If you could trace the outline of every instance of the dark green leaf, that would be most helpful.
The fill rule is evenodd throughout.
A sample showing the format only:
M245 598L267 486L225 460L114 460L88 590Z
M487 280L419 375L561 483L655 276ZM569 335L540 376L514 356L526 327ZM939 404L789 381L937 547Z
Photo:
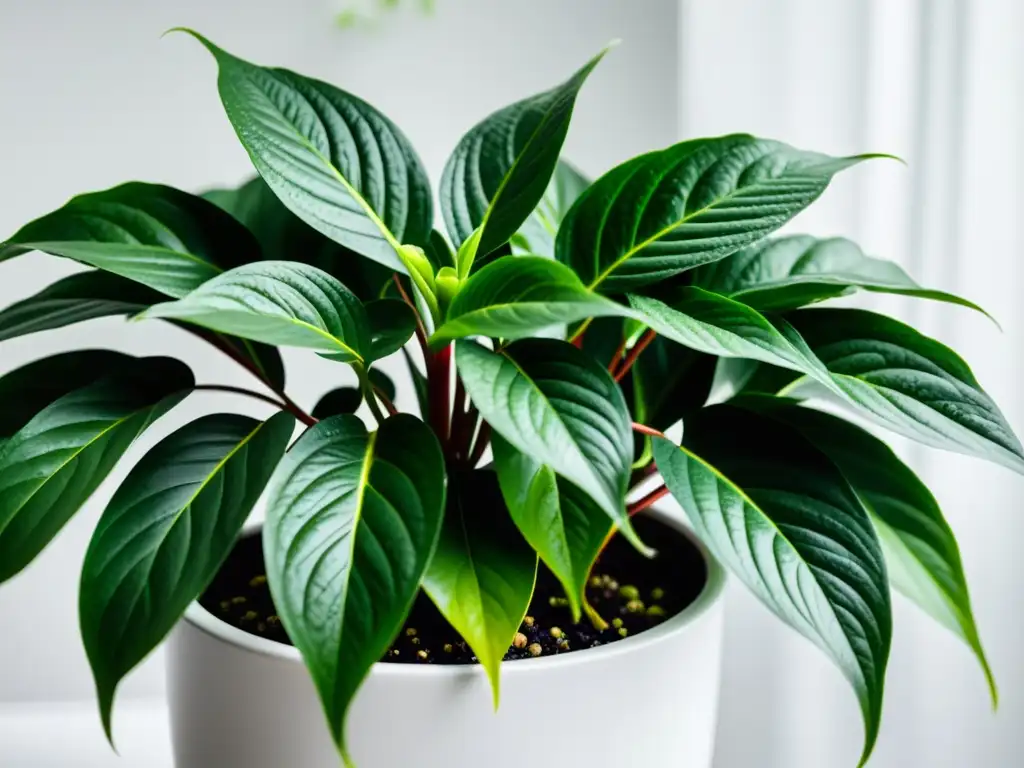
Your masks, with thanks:
M416 326L416 319L410 307L403 301L396 299L379 299L366 304L365 309L370 329L370 344L367 358L372 361L382 359L396 352L404 346L414 334Z
M395 385L390 377L377 368L373 368L368 371L368 377L371 384L385 395L390 401L395 401L397 393Z
M107 734L111 738L111 713L115 691L121 680L165 638L187 608L207 586L234 545L238 533L263 490L289 442L296 422L289 414L279 413L264 423L238 415L209 415L189 424L162 440L133 468L108 505L93 536L83 566L79 605L82 638L96 681L102 721Z
M515 342L495 353L469 340L456 343L456 364L469 395L485 420L516 449L547 465L585 491L636 546L644 550L629 521L624 504L632 460L631 420L623 395L606 369L569 343L546 339L530 339Z
M533 212L543 196L554 171L568 128L577 95L589 75L606 53L606 48L564 83L550 90L523 100L497 111L471 129L460 141L446 165L441 184L442 209L449 234L459 248L479 229L479 241L459 264L459 276L467 276L476 255L484 257L510 239Z
M423 588L445 618L471 647L490 679L496 709L500 695L500 665L529 608L536 578L537 556L513 524L503 504L494 473L487 469L451 475L443 529L435 552L423 581Z
M778 229L822 194L834 174L863 160L865 156L837 159L746 135L733 135L718 138L689 141L630 160L600 178L580 196L560 227L556 247L556 258L572 267L589 287L605 293L617 293L658 281L724 257Z
M570 482L560 477L548 466L539 463L513 447L498 434L492 437L494 465L508 512L521 533L564 587L575 622L579 622L586 601L585 588L593 565L613 529L606 514L584 493Z
M331 85L282 69L260 67L233 56L199 35L186 29L212 53L219 67L218 88L226 113L258 172L284 204L308 224L328 238L394 270L407 271L398 250L403 243L425 245L433 222L431 190L426 172L407 139L395 125L366 102Z
M108 375L58 398L28 421L7 443L0 457L0 583L21 571L51 540L93 492L140 433L156 419L180 401L194 385L190 370L182 363L168 358L148 358L109 365Z
M955 295L922 288L894 262L869 257L853 242L843 238L820 239L805 235L795 235L770 240L754 245L717 262L699 268L694 274L694 284L764 310L786 310L850 293L859 288L876 292L899 294L953 303L984 312L980 307Z
M799 406L779 398L749 397L736 401L738 405L764 412L796 429L835 463L871 514L885 554L893 584L926 612L965 641L979 660L989 685L993 703L997 702L997 688L983 649L973 614L969 592L956 539L931 492L907 465L883 442L865 430L833 415Z
M471 336L517 339L533 335L553 326L571 323L593 316L631 315L630 309L588 290L570 269L549 259L531 256L495 260L469 278L454 299L448 311L446 323L434 333L430 340L432 346L441 346L455 339Z
M702 410L687 421L683 449L660 437L654 440L655 460L674 497L679 501L703 541L773 612L824 650L843 672L858 695L865 722L865 744L861 764L868 759L877 737L882 705L885 671L891 643L892 621L887 575L881 549L870 520L853 490L832 462L793 430L780 423L731 406L716 406Z
M304 264L288 262L263 262L237 268L210 281L178 301L159 304L142 313L139 317L171 319L194 324L220 332L270 344L310 348L346 362L361 362L370 349L370 335L364 307L346 287L325 272Z
M173 297L181 297L226 269L258 260L260 256L259 244L237 221L210 202L166 186L133 182L107 190L75 197L63 207L27 225L0 246L0 261L35 250L76 260L125 277Z
M322 701L332 736L348 762L343 725L351 702L371 666L381 658L400 629L410 609L438 539L444 516L445 470L441 449L431 429L413 416L399 415L387 419L376 433L369 434L358 417L344 415L328 419L311 428L286 455L272 483L263 538L268 577L275 604L290 638L302 653Z
M436 230L431 231L428 242L425 248L425 252L433 267L435 272L446 266L455 268L456 264L455 257L451 247L442 233Z
M646 324L663 336L700 352L720 357L738 357L758 360L803 373L828 386L833 387L828 371L784 321L779 320L774 324L756 310L743 304L698 288L683 288L675 291L668 304L656 299L635 295L629 295L629 302Z
M354 414L363 402L363 396L360 388L349 386L335 389L327 393L318 401L311 414L316 420L323 420L333 416L344 414Z
M512 239L513 253L520 254L532 254L554 258L556 236L561 223L573 204L591 182L565 160L559 160L553 175L543 196L535 210Z
M845 398L884 427L925 444L987 459L1024 473L1024 450L997 406L981 388L967 364L951 349L894 319L866 311L849 309L802 309L788 316L819 359L827 366Z
M634 405L634 420L663 431L705 405L711 392L717 359L713 356L687 349L681 349L674 343L657 337L639 357L631 371Z
M355 252L331 240L307 224L284 205L261 177L257 176L236 189L207 191L203 196L228 211L254 234L262 247L263 257L268 260L297 261L317 267L337 278L364 301L380 298L383 291L390 283L393 272L376 262L365 259Z

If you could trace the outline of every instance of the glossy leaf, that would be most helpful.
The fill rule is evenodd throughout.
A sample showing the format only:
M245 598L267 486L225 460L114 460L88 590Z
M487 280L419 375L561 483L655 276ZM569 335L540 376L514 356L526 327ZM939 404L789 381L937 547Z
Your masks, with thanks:
M455 339L471 336L517 339L536 334L554 326L576 322L589 317L632 314L629 309L587 289L570 269L549 259L531 256L495 260L469 278L451 303L445 324L434 333L430 340L431 346L441 346Z
M93 535L83 566L79 603L82 637L96 683L102 721L111 739L111 713L115 692L121 680L165 638L191 602L203 592L231 550L239 532L288 445L296 422L289 414L280 413L263 423L241 415L210 415L186 425L160 442L136 465L111 499Z
M554 259L557 232L563 219L577 199L592 182L565 160L559 160L553 175L543 196L534 211L512 239L513 254L532 254Z
M21 571L54 537L95 490L139 434L186 395L194 384L190 370L182 363L168 358L149 358L112 365L104 377L60 397L31 418L6 444L0 459L0 583Z
M685 510L698 536L773 612L824 650L842 671L858 695L865 722L865 744L861 764L868 759L877 737L881 713L885 671L891 643L892 621L887 576L881 548L870 520L853 490L832 462L793 430L777 422L731 406L713 406L687 420L683 449L660 437L654 440L655 461L674 497Z
M503 506L494 473L487 469L451 475L443 529L435 552L423 581L423 588L445 618L470 646L489 677L496 710L500 697L500 664L524 618L532 599L537 569L537 556L516 528Z
M166 186L133 182L104 191L77 196L61 208L27 225L0 246L0 261L34 250L65 257L117 274L173 297L181 297L227 269L260 259L259 246L251 234L232 217L210 202Z
M852 241L842 238L820 239L805 235L794 235L765 241L694 271L694 285L725 295L759 309L781 311L848 294L858 289L931 299L960 305L984 312L981 308L969 301L948 293L922 288L894 262L869 257Z
M438 539L444 515L445 467L440 447L430 428L413 416L399 415L388 419L371 435L355 416L339 416L317 423L286 454L271 485L263 543L270 588L287 633L302 654L321 698L332 736L349 764L343 725L352 700L371 666L381 658L404 623Z
M927 613L964 640L976 655L988 682L993 702L997 703L997 688L980 640L957 542L933 495L911 469L883 442L865 430L833 415L799 406L778 398L750 397L736 401L740 405L764 412L796 429L836 464L870 513L879 535L893 585Z
M484 419L515 448L546 465L585 491L635 545L644 550L629 521L624 502L632 460L632 442L630 417L623 395L606 369L569 343L547 339L531 339L514 342L495 353L471 341L458 341L455 360L467 392Z
M210 281L180 300L157 305L142 313L139 317L171 319L194 324L217 331L269 344L310 348L331 355L344 362L361 362L370 349L370 335L364 307L352 293L333 277L311 266L288 262L263 262L238 268Z
M522 535L564 587L575 622L579 622L585 601L585 588L593 565L613 529L606 514L588 496L570 482L557 476L555 471L517 450L497 434L492 440L494 463L505 504L512 519Z
M73 274L54 283L35 295L11 305L0 312L0 341L30 334L64 327L92 319L111 316L133 314L165 299L163 295L144 286L114 274L96 270Z
M392 122L363 100L331 85L282 69L260 67L235 57L194 32L184 30L200 41L216 59L219 69L218 88L226 113L258 172L283 203L309 225L332 240L394 270L407 271L399 254L400 243L426 244L433 220L431 186L421 162L403 133Z
M400 350L413 336L416 326L415 315L405 302L397 299L379 299L365 304L365 311L368 321L370 334L368 360L380 360Z
M236 189L219 189L207 191L203 196L229 212L255 235L261 246L264 259L276 261L297 261L317 267L337 278L365 302L380 297L391 281L393 271L376 262L363 258L354 251L328 238L307 224L284 205L261 177L257 176Z
M582 194L562 223L556 244L556 258L574 269L587 286L607 294L632 290L725 257L773 232L815 200L826 188L834 174L861 161L866 157L833 158L746 135L689 141L630 160L601 177Z
M885 427L924 444L987 459L1024 473L1024 449L996 405L982 389L966 363L951 349L896 320L867 311L848 309L803 309L788 315L791 321L829 371L847 401Z
M606 53L606 48L561 85L497 111L475 126L462 138L446 164L441 183L441 203L447 230L456 246L460 247L479 229L479 240L465 259L459 259L459 275L466 277L476 256L482 258L509 240L530 216L544 195L556 166L568 129L576 98L585 81Z
M643 296L629 295L629 302L646 324L663 336L700 352L726 358L735 357L758 360L803 373L832 388L832 383L828 371L784 320L777 320L774 324L756 310L743 304L698 288L683 288L674 292L669 303Z

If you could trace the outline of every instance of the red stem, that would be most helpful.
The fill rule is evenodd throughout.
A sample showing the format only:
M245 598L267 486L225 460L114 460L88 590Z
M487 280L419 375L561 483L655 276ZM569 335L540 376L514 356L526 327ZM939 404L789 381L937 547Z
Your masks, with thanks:
M655 437L665 437L664 433L645 425L633 421L632 426L633 431L643 434Z
M456 372L455 379L455 392L451 410L451 442L453 457L457 460L463 456L469 449L468 443L472 438L472 434L466 436L467 419L468 415L465 408L466 394L462 380Z
M373 388L373 393L381 402L390 415L396 415L398 411L395 405L379 387L375 386Z
M427 332L415 303L405 290L401 282L399 275L395 272L393 279L402 299L412 309L416 322L416 335L421 347L424 356L425 362L429 360L429 354L427 340Z
M259 392L239 387L224 385L214 385L198 385L194 387L194 391L203 391L236 394L245 396L262 401L283 410L287 410L291 412L308 426L314 426L318 421L300 410L297 413L287 406L285 402L277 400L272 397Z
M656 336L656 332L649 329L631 350L625 360L623 364L614 375L615 381L620 382L632 367L636 360L646 347L652 343Z
M627 513L631 516L651 506L663 497L669 493L668 487L663 484L640 499L632 503L627 506Z
M608 365L608 371L614 376L618 367L619 363L626 348L627 343L627 339L623 339L614 353Z
M442 445L447 450L449 446L450 430L449 414L450 381L452 346L448 345L428 357L428 387L430 412L429 420Z

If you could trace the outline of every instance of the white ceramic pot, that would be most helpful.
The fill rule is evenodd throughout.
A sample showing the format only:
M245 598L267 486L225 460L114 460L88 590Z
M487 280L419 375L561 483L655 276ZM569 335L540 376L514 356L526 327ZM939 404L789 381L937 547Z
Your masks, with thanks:
M350 751L359 768L521 768L526 765L602 768L709 768L711 761L718 700L724 573L721 567L677 520L660 514L659 520L683 531L699 547L707 562L708 580L700 596L686 610L655 628L612 644L554 657L508 662L502 668L501 710L493 712L486 676L478 666L424 666L377 664L366 680L351 711L347 729ZM340 760L327 732L322 709L296 649L242 632L193 603L169 642L168 677L174 748L178 768L338 768Z

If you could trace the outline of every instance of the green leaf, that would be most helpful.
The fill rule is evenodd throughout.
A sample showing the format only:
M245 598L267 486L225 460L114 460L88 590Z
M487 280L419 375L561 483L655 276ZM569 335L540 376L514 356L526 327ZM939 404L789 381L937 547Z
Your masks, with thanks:
M135 359L128 355L110 350L88 349L63 353L33 361L0 377L0 402L18 406L0 408L0 437L9 438L19 431L40 412L62 397L74 391L88 386L100 379L134 363Z
M416 326L416 319L410 307L403 301L396 299L379 299L365 304L365 311L369 325L370 337L368 356L369 361L382 359L396 352L404 346L414 334Z
M717 360L714 356L687 349L681 349L675 343L659 337L655 339L637 359L630 373L634 403L634 420L662 431L683 420L691 413L705 405L711 392Z
M239 532L288 445L296 422L289 414L280 413L263 423L241 415L210 415L186 425L160 442L136 465L114 495L99 522L86 555L81 580L79 609L82 637L96 683L102 721L110 740L113 699L120 681L164 639L192 601L203 592L231 550Z
M649 297L629 295L629 302L646 324L663 336L695 350L719 357L737 357L758 360L805 374L831 388L833 384L826 368L785 321L779 320L774 324L756 310L743 304L698 288L683 288L674 291L669 304Z
M371 368L368 372L368 377L371 384L382 392L392 401L396 400L397 392L396 387L392 379L378 368Z
M983 669L994 704L998 701L997 687L983 649L973 613L967 584L956 539L932 493L907 465L883 442L865 430L833 415L799 406L778 398L748 397L735 401L737 405L766 413L796 429L836 464L870 513L879 535L893 584L927 613L964 640L975 654Z
M442 451L431 429L414 417L400 414L387 419L376 433L368 434L361 420L346 414L322 421L308 431L286 455L271 485L263 543L271 593L289 636L301 652L321 698L333 738L349 764L343 728L350 703L373 664L381 658L400 629L413 602L439 536L444 514L445 469Z
M593 565L613 529L606 514L583 492L571 483L560 477L548 466L541 464L513 447L498 434L492 437L494 465L508 512L522 535L564 587L575 622L580 621L585 598L585 588Z
M894 262L869 257L852 241L842 238L821 239L805 235L794 235L765 241L745 249L722 260L702 267L694 272L694 285L725 295L762 310L786 310L854 292L858 288L870 291L913 296L956 304L985 312L975 304L952 294L922 288Z
M337 278L365 302L381 297L384 289L390 284L393 272L380 264L362 257L354 251L331 240L307 224L284 205L261 177L257 176L236 189L210 190L202 195L229 212L255 235L261 246L264 259L279 261L297 261L317 267Z
M476 470L451 476L443 529L435 552L423 581L423 588L445 618L474 651L490 680L496 710L500 697L500 665L529 608L536 580L537 556L513 524L503 506L494 473L488 470Z
M534 254L554 259L556 235L561 223L573 204L592 182L565 160L559 160L552 177L544 194L535 210L512 239L513 254Z
M283 69L260 67L233 56L191 30L183 30L200 41L216 59L219 68L218 89L228 117L258 172L283 203L305 222L325 236L393 270L407 271L399 251L402 243L425 245L433 222L431 186L421 162L405 136L390 120L361 99L326 83Z
M673 495L686 512L696 532L714 554L781 619L814 642L836 663L856 691L865 721L865 743L861 764L867 761L876 740L881 714L885 671L891 643L892 621L888 583L882 552L870 520L847 481L831 461L797 433L782 424L731 406L712 406L687 420L683 449L660 437L654 440L655 461Z
M773 232L815 200L826 188L834 174L869 157L833 158L746 135L688 141L630 160L602 176L581 195L561 225L556 244L556 259L571 266L589 287L608 294L632 290L725 257Z
M629 521L624 502L632 461L631 421L623 395L606 369L580 350L563 341L544 339L525 339L493 352L471 341L458 341L456 348L456 364L468 394L485 420L516 449L547 465L585 491L636 547L646 552Z
M324 395L317 403L310 414L317 420L323 420L333 416L344 414L354 414L363 403L363 393L358 387L347 386L334 389Z
M445 267L456 267L456 259L451 247L442 233L437 230L432 230L427 243L424 249L428 259L436 272Z
M91 270L71 275L56 282L34 295L9 306L0 313L0 341L63 327L96 318L133 314L163 300L163 295L137 283L100 270Z
M34 250L65 257L120 275L173 297L181 297L226 269L258 260L260 256L259 244L237 221L210 202L166 186L133 182L104 191L77 196L61 208L28 224L0 246L0 261Z
M237 268L210 281L178 301L159 304L142 313L139 317L171 319L194 324L217 331L269 344L310 348L330 355L343 362L361 362L370 349L370 333L365 310L357 298L343 285L325 272L307 265L290 262L263 262Z
M106 369L106 376L60 397L34 416L7 442L0 457L0 584L18 573L39 554L95 490L139 434L182 399L193 386L192 374L182 362L166 358L147 358L119 363Z
M607 47L561 85L501 109L480 122L461 139L445 167L441 183L442 208L448 232L456 246L460 247L479 229L479 241L459 264L460 277L467 277L476 256L484 257L509 240L530 216L544 195L556 166L568 129L576 98L586 79L607 52Z
M445 324L432 335L430 342L434 348L459 338L474 336L515 339L531 336L553 326L572 323L590 317L632 314L629 309L587 289L570 269L549 259L533 256L498 259L468 278L451 304Z
M850 309L802 309L787 315L816 355L828 368L845 399L884 427L924 444L986 459L1024 473L1024 449L996 405L982 389L966 363L951 349L894 319L866 311Z

